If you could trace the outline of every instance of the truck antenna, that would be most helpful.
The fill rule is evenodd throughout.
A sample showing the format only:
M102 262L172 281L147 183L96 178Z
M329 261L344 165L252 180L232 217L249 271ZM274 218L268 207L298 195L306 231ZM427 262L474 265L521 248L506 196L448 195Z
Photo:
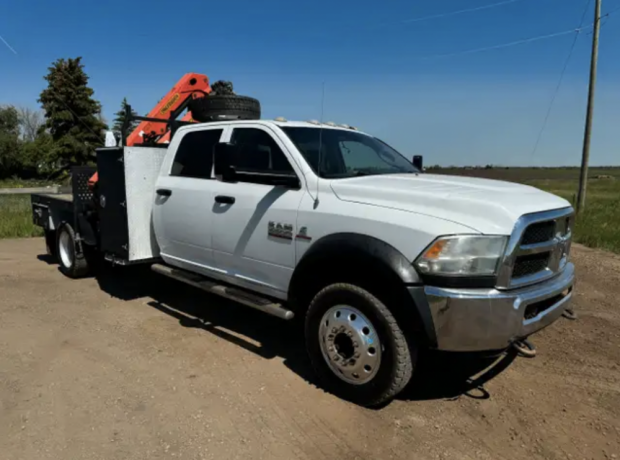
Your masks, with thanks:
M325 90L325 83L323 80L322 86L321 109L320 121L319 140L318 160L317 171L317 186L314 207L315 209L319 203L319 187L321 175L321 162L322 144L323 122L324 112Z

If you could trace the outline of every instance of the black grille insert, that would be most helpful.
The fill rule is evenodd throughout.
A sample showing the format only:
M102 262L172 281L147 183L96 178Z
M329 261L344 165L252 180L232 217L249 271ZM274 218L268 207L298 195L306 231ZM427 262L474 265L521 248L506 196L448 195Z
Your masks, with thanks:
M554 237L555 228L556 224L555 221L546 221L544 222L535 223L527 227L524 233L522 238L521 245L525 245L541 243L549 241Z
M547 268L549 260L550 254L549 252L517 257L513 270L512 277L517 278L535 274Z

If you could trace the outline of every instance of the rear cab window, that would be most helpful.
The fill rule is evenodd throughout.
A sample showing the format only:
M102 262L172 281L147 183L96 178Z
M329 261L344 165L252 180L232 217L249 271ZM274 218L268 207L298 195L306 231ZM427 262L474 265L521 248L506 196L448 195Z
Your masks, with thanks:
M186 133L181 140L177 149L174 160L171 167L170 176L203 179L210 179L213 165L213 151L216 144L220 141L224 129L207 129L207 130L193 131Z

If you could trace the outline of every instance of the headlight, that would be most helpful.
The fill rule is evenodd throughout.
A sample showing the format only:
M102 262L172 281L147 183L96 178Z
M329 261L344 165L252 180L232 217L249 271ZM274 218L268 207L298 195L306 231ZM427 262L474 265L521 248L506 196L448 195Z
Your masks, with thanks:
M450 236L438 238L416 261L415 265L422 274L442 276L491 276L496 275L499 263L505 251L507 236L484 236L464 235L462 236Z

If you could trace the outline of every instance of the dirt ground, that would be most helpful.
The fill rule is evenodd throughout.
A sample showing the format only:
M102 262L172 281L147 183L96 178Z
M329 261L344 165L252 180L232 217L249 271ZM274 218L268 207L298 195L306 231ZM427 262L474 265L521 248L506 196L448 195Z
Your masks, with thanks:
M42 239L0 241L0 459L26 459L296 459L620 459L620 266L620 257L576 246L573 251L579 278L575 304L579 321L562 320L533 338L540 355L534 359L506 357L479 379L467 379L489 363L469 356L427 355L420 375L404 396L379 410L364 409L338 399L317 388L304 353L300 333L294 326L144 271L115 270L96 279L68 280L42 255Z

